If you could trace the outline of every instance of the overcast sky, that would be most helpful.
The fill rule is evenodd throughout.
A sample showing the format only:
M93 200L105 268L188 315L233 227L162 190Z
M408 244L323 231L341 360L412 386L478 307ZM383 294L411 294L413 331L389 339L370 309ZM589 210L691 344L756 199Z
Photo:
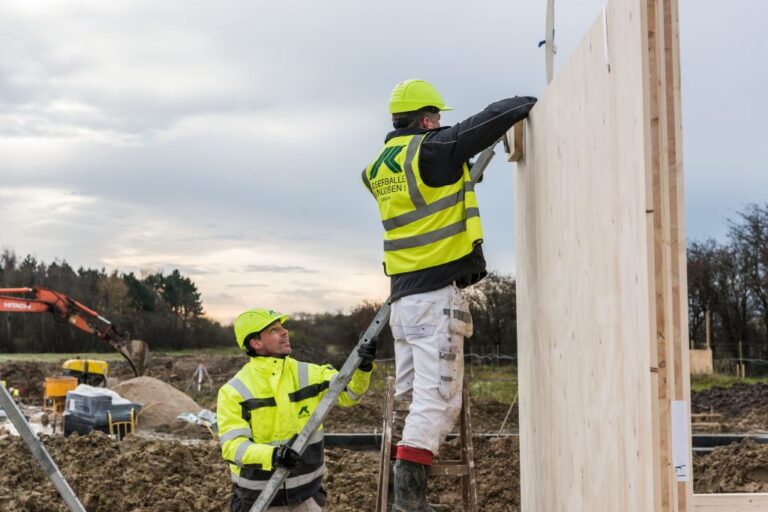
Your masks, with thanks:
M430 80L456 110L443 114L443 124L454 124L501 97L541 94L545 86L544 53L536 46L544 34L545 1L400 1L374 2L327 0L321 2L69 1L4 0L0 10L0 245L45 261L65 260L72 265L138 272L179 269L197 283L208 315L226 322L246 308L262 306L289 312L345 310L366 298L383 300L389 285L381 270L381 230L374 202L359 182L360 171L377 153L390 126L386 107L391 86L405 78ZM716 0L680 0L685 164L689 239L724 236L727 219L749 202L768 202L768 153L764 126L768 113L768 70L764 22L768 17L768 1L736 0L726 7ZM489 168L478 194L483 213L488 268L514 274L513 166L498 159ZM557 70L603 8L602 0L556 1Z

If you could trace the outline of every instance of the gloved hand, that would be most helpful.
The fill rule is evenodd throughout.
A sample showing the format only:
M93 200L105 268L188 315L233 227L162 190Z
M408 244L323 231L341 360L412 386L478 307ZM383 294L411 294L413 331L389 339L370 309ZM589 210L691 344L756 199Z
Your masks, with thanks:
M361 358L361 362L358 368L363 371L368 372L372 370L373 366L373 362L376 356L377 344L377 338L375 337L367 342L362 344L358 350L357 354Z
M272 459L273 466L278 467L283 467L289 470L293 470L299 465L300 457L299 453L292 449L287 443L274 449Z

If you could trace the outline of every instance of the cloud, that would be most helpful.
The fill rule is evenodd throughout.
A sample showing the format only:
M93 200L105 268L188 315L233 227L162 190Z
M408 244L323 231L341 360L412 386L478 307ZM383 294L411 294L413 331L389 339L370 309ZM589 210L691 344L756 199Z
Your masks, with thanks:
M433 29L434 44L421 45L416 58L412 39L392 37L392 26L404 33L417 33L436 7L429 3L316 2L303 4L300 18L293 4L233 1L223 10L220 5L172 0L160 2L47 1L0 3L0 173L0 227L3 244L45 260L65 259L74 265L139 272L181 270L199 285L207 312L217 318L230 319L245 307L264 305L286 311L319 311L350 307L365 298L384 299L389 283L381 271L381 230L376 206L359 181L359 173L379 149L389 125L386 104L391 87L402 78L418 77L432 81L456 110L444 114L445 124L452 124L499 98L520 94L538 94L544 89L544 52L536 46L543 32L543 5L498 4L492 0L440 2L440 24ZM751 0L725 12L715 3L681 2L681 33L688 232L698 236L720 228L723 215L740 210L743 201L767 201L760 121L768 115L768 103L759 88L766 80L766 67L743 65L740 48L764 49L759 26L767 6ZM490 269L514 271L514 169L499 154L478 190L485 231L485 253ZM603 0L558 4L556 71L601 11ZM712 103L727 96L717 127L713 129ZM729 71L712 74L713 66Z
M249 265L242 269L246 272L267 273L315 273L315 270L310 270L301 266L291 266L269 265Z

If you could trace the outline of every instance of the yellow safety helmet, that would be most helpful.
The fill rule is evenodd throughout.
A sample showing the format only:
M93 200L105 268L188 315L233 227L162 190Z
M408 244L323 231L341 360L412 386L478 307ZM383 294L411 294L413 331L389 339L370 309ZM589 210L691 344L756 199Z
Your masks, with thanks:
M268 326L278 320L282 324L290 317L272 310L262 309L252 309L240 314L234 321L234 329L237 342L241 349L245 350L245 340L250 335L261 331Z
M438 108L441 111L452 110L452 108L447 106L438 91L429 83L423 80L415 79L410 79L398 83L392 91L389 104L389 112L392 114L416 111L424 107L431 106Z

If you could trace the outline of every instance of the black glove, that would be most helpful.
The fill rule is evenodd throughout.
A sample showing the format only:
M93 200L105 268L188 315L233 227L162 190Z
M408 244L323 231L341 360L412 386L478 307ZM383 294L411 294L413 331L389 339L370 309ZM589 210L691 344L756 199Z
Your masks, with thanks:
M377 344L377 338L374 337L367 342L360 345L357 354L361 358L361 362L358 368L363 371L370 372L373 368L373 362L376 356Z
M299 453L292 449L287 443L274 449L272 459L273 466L283 467L289 470L293 470L299 465L300 457Z

